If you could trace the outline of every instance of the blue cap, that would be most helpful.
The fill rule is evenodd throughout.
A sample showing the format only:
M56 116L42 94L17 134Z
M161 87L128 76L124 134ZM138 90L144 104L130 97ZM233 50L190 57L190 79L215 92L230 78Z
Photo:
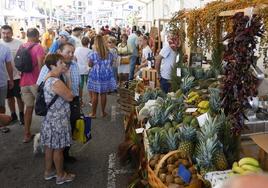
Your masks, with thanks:
M67 38L68 39L71 37L69 33L66 31L61 31L59 34L59 36L63 36Z

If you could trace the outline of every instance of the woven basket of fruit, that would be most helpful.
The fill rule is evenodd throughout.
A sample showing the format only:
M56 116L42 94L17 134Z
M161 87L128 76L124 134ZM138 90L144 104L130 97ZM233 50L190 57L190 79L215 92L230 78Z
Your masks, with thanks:
M185 155L181 155L181 152L177 150L169 152L165 155L157 155L153 156L149 163L148 168L148 181L151 187L154 188L167 188L171 187L178 188L201 188L202 186L202 182L201 178L197 173L197 171L193 165L191 160L189 157L185 157ZM178 172L181 165L186 169L190 176L189 181L189 183L186 183L183 179L183 178L179 176Z

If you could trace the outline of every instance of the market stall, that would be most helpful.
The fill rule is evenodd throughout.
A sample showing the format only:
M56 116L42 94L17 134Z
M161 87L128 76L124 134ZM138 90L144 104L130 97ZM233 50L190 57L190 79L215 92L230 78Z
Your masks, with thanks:
M252 137L257 131L251 128L259 121L266 123L267 107L267 95L258 96L257 89L261 81L265 76L258 68L255 59L255 51L261 46L262 48L267 45L268 11L267 7L268 3L263 1L241 2L236 1L226 2L212 2L202 9L180 11L171 19L170 24L171 31L178 36L183 43L187 42L179 51L180 57L183 57L186 51L184 47L189 44L192 52L202 54L201 65L197 65L192 63L188 64L186 58L181 58L173 69L172 84L172 92L165 94L160 89L147 86L144 80L137 81L131 90L140 95L136 100L136 106L132 111L126 123L127 128L125 141L120 146L121 162L134 161L137 168L137 173L131 185L135 187L212 187L218 186L226 181L231 177L255 173L261 173L266 169L265 158L265 152L267 148L262 143L266 136ZM251 130L248 134L260 147L260 154L255 156L244 152L242 139L247 129ZM204 58L208 66L202 66ZM205 57L211 52L211 59ZM134 156L139 157L132 160Z

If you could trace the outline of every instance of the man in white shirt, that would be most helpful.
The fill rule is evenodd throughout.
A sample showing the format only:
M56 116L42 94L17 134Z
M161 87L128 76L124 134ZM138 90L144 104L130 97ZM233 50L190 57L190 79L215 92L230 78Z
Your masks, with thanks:
M80 27L76 27L72 30L72 34L71 37L74 41L75 48L80 47L82 47L81 39L80 38L82 34L83 30L84 29Z
M19 114L20 124L23 125L24 123L24 104L21 97L21 92L19 84L20 82L21 74L16 68L14 63L14 59L17 51L22 43L20 40L13 38L13 32L12 28L8 25L3 25L1 28L1 34L2 38L0 41L3 44L11 50L12 56L13 77L14 81L14 86L12 89L8 88L7 97L8 101L8 105L10 109L11 113L12 121L16 121L18 118L16 113L15 102L15 97L16 97L19 110Z
M169 34L168 37L168 45L165 45L161 50L159 54L156 59L156 68L158 72L158 77L160 80L160 86L162 90L166 93L168 93L170 89L171 85L170 83L171 77L172 68L176 62L177 52L180 45L180 41L179 43L178 38L175 37L171 34Z

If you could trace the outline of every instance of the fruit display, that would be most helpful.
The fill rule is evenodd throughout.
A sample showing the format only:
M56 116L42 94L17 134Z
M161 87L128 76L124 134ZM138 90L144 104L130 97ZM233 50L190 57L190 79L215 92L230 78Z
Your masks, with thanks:
M253 173L257 173L262 172L262 169L260 167L259 162L255 159L251 157L245 157L241 159L237 162L234 162L232 166L232 172L228 175L245 175Z
M156 175L167 187L173 185L179 185L182 187L186 187L193 184L200 184L200 179L198 178L197 171L195 167L187 155L181 155L181 152L176 151L172 151L171 153L165 154L159 155L161 154L154 155L149 162L150 168L154 171ZM183 173L188 173L188 177L183 177ZM182 174L181 169L185 170L184 171Z

